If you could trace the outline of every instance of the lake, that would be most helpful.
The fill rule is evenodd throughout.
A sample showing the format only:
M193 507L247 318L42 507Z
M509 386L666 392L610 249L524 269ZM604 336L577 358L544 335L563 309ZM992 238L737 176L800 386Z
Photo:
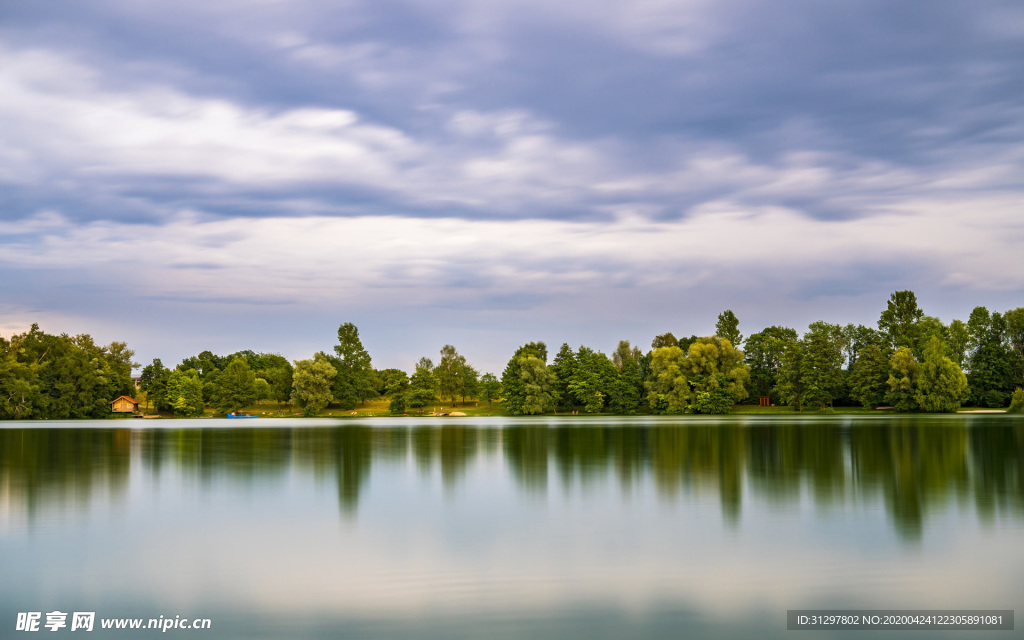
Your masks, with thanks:
M0 423L0 636L10 637L22 612L96 612L96 629L88 637L149 637L158 631L101 630L100 618L210 619L210 630L170 629L169 635L211 638L636 638L865 637L851 632L786 631L787 609L1024 609L1024 418L1003 415L931 417L833 416L686 418L416 418L348 420L133 420ZM1017 632L946 631L939 637L1007 637ZM903 632L878 632L869 637L907 638Z

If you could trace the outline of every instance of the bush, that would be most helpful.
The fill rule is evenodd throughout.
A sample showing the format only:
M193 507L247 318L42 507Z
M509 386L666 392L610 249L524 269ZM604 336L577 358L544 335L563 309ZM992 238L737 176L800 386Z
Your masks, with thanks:
M1013 393L1008 411L1010 413L1024 413L1024 389L1018 387Z

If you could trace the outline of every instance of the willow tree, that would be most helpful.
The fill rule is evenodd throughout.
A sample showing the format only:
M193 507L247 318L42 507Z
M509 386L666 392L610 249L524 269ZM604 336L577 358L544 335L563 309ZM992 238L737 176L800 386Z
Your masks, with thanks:
M686 352L676 346L665 346L654 350L651 357L652 376L646 385L648 402L653 409L662 409L668 413L689 413L718 414L727 413L735 403L747 396L746 384L749 380L749 368L744 362L743 352L737 349L726 339L716 336L699 338L690 345Z
M925 357L919 368L915 399L922 410L932 412L953 412L960 408L962 403L969 396L967 377L956 363L945 355L945 346L938 338L932 337L925 348Z

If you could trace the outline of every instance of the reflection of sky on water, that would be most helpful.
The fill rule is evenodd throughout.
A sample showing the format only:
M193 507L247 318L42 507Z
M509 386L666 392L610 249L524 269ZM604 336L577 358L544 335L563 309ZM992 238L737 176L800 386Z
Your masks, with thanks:
M19 580L0 585L0 599L13 607L86 606L109 610L159 602L160 610L240 612L271 618L299 614L321 621L523 616L555 617L593 607L643 619L667 611L698 611L706 619L734 625L736 614L804 607L1014 608L1024 588L1022 493L1019 482L1024 427L1004 419L973 429L871 423L861 434L820 424L732 429L722 425L609 429L530 427L493 428L173 430L71 432L0 430L0 491L6 528L0 531L5 568ZM37 457L13 447L15 434L38 446ZM897 508L917 508L919 518L900 525ZM979 450L1001 466L982 474ZM908 480L918 487L894 498L896 483ZM89 464L78 459L85 448L96 458ZM998 442L1001 458L986 448Z

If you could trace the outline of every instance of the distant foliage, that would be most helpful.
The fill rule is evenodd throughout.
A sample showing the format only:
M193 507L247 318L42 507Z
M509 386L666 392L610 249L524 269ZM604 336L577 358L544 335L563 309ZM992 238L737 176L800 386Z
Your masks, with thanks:
M500 376L479 373L453 345L444 345L437 365L423 357L410 374L398 368L376 370L354 324L340 324L333 350L293 364L281 355L244 350L224 356L205 350L168 369L158 357L142 368L138 383L143 408L186 417L201 415L209 405L221 411L236 411L270 399L282 407L293 401L312 415L332 404L349 410L368 400L386 397L391 413L475 400L499 405L512 416L545 413L724 413L747 397L769 396L771 401L821 411L858 404L870 409L889 404L899 411L950 412L965 404L1020 410L1024 383L1024 306L1001 313L975 306L966 321L955 319L948 324L923 312L913 291L895 291L879 317L877 329L860 325L813 322L802 336L789 327L770 326L743 339L735 313L728 309L717 316L715 337L665 333L655 336L647 353L621 339L610 355L581 344L576 350L564 342L549 365L546 343L530 342L516 350ZM121 341L98 347L89 336L48 335L33 324L31 330L0 341L0 419L45 418L95 418L110 415L110 401L121 395L135 396L133 352Z
M135 388L131 378L133 352L121 341L105 346L96 345L88 333L75 336L46 334L34 323L29 331L12 336L10 340L0 338L0 419L42 418L46 419L101 418L111 415L111 402L119 396L134 394Z

